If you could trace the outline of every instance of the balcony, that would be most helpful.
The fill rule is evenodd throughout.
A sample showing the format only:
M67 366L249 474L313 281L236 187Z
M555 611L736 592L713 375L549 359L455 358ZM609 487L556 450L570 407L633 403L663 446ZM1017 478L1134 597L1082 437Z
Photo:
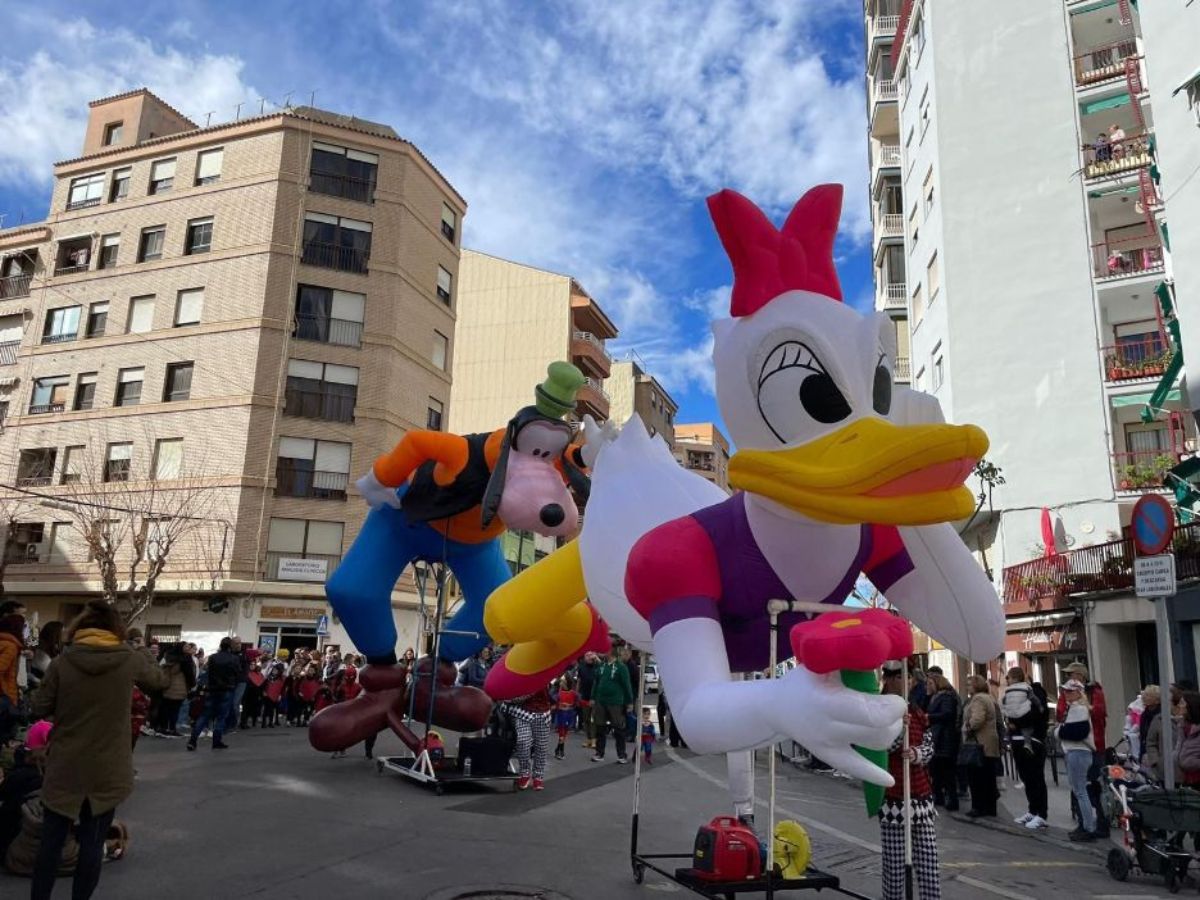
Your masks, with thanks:
M570 352L573 360L584 363L583 368L588 369L601 378L606 378L611 372L611 357L601 339L591 332L576 330L572 334Z
M12 341L0 343L0 365L12 365L16 363L18 350L20 345L20 341Z
M375 181L346 175L314 171L310 172L309 191L370 204L374 202Z
M1126 74L1126 59L1138 57L1136 38L1130 36L1116 41L1100 45L1075 56L1073 62L1076 87L1087 87L1117 78L1123 78Z
M0 300L11 299L28 296L30 292L30 286L32 279L32 273L21 273L0 278Z
M363 322L305 314L296 314L293 336L298 339L344 346L361 347Z
M280 457L277 463L275 496L335 500L345 500L349 474L342 472L319 471L306 466L296 465L296 461Z
M320 554L299 552L270 551L266 553L264 577L267 581L298 581L322 583L339 565L342 558L340 554ZM297 566L295 562L303 560L305 565ZM304 573L298 572L300 568L306 569ZM321 578L322 568L325 574Z
M911 380L911 362L909 357L897 357L894 363L894 382L907 383Z
M302 262L307 265L362 274L368 273L369 250L314 241L308 241L303 244L302 255Z
M875 161L876 167L899 167L901 164L901 149L899 145L879 145Z
M62 412L65 410L65 402L54 402L45 404L31 404L27 414L34 415Z
M1023 612L1030 608L1037 609L1061 607L1068 596L1109 591L1132 591L1134 550L1131 539L1123 539L1068 551L1054 557L1036 559L1005 568L1003 575L1003 597L1006 611ZM1176 557L1177 576L1180 581L1200 577L1200 523L1191 523L1176 528L1172 550Z
M904 228L903 215L890 213L880 214L877 210L876 219L876 244L886 241L904 240Z
M599 380L589 376L585 378L585 384L579 389L578 400L583 407L579 414L590 413L599 420L608 419L610 408L610 398Z
M1182 454L1164 450L1150 450L1112 454L1114 477L1118 490L1125 493L1137 493L1164 489L1163 483L1167 473L1181 461Z
M894 80L890 78L886 79L875 79L872 83L872 98L875 103L896 101L898 96L897 88Z
M1112 143L1096 143L1082 146L1085 161L1084 172L1085 178L1090 180L1116 176L1149 166L1154 162L1150 134L1143 133Z
M880 15L872 17L871 22L870 32L872 40L880 40L894 38L898 28L900 15Z
M1174 353L1165 335L1152 335L1116 345L1103 346L1105 374L1106 380L1110 382L1117 382L1160 377L1172 361Z
M884 309L888 311L907 311L907 292L905 283L890 283L883 286Z
M1098 281L1105 282L1162 272L1164 268L1164 254L1161 242L1156 235L1150 234L1140 237L1111 241L1092 245L1094 275Z
M289 386L285 388L285 398L284 415L337 422L350 423L354 422L354 411L356 400L356 391L343 393L326 390L313 390L296 388Z

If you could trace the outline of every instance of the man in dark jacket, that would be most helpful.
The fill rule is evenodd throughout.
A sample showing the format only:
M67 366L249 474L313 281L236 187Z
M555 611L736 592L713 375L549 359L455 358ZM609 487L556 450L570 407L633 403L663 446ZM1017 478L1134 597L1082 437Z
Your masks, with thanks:
M490 647L484 647L475 655L469 658L460 671L458 681L460 685L477 688L483 690L488 673L492 665L492 655Z
M596 733L596 752L592 759L593 763L604 760L607 726L611 724L616 742L618 764L627 763L625 747L626 715L631 709L634 698L627 666L618 660L615 649L610 649L605 661L598 666L594 674L593 691L593 715Z
M590 650L578 663L578 692L581 720L580 725L586 736L583 746L593 750L595 746L595 734L592 696L594 681L594 674L599 662L598 656Z
M232 640L226 637L220 641L220 650L209 657L207 665L207 688L205 709L194 725L187 747L188 751L194 751L200 734L211 722L213 731L213 750L229 748L222 740L230 703L242 672L241 656L232 652Z

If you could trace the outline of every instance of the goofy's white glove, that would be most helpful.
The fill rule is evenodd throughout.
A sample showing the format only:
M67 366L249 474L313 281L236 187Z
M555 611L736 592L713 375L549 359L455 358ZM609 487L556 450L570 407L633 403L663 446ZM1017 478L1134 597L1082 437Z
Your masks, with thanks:
M401 502L394 488L383 485L377 478L372 469L355 482L355 487L372 509L380 508L386 505L396 509L401 508Z
M605 445L616 440L621 431L611 419L607 420L601 425L588 413L583 418L582 430L585 442L580 452L584 465L589 469L594 468L596 460Z

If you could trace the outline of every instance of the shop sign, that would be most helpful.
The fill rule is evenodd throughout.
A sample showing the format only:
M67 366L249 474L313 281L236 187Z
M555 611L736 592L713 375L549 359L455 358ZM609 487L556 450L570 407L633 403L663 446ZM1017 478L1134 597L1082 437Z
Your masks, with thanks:
M319 607L289 606L274 605L262 605L259 619L275 621L303 621L309 623L315 623L323 614L323 609Z
M326 579L328 568L328 560L322 559L288 558L281 558L278 563L278 576L279 580L323 583Z

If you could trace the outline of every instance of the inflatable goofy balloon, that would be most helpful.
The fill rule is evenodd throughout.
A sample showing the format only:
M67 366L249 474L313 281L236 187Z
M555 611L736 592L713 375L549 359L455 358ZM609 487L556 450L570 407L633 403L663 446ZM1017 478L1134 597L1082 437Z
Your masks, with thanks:
M588 597L617 633L654 652L677 726L693 750L730 754L730 782L749 783L748 750L792 738L832 765L869 782L890 786L892 778L854 748L887 748L899 731L904 704L901 698L863 693L844 686L838 670L869 670L912 647L908 628L889 614L867 610L808 619L801 612L780 615L779 659L795 656L799 664L779 680L740 680L736 674L763 670L770 660L768 601L775 599L841 604L862 572L911 620L950 649L984 663L1002 650L1003 618L994 590L949 523L973 512L973 496L963 483L988 446L980 428L944 424L936 399L893 384L894 336L886 315L863 316L843 303L832 255L841 201L841 186L823 185L801 198L780 231L747 199L727 189L709 199L710 212L734 270L731 318L714 323L717 401L738 450L729 464L730 482L741 491L730 497L676 464L661 438L651 439L636 416L615 437L608 431L593 468L588 513L580 539L520 575L489 598L487 619L545 621L548 597L561 606Z
M437 724L460 731L481 728L492 706L489 698L475 688L454 687L454 663L470 657L491 642L483 623L484 602L490 593L511 576L498 539L506 528L529 530L547 536L571 536L577 531L579 512L565 481L586 498L590 482L582 470L590 449L572 443L573 429L562 417L575 408L575 394L585 381L581 372L568 362L550 364L547 379L536 388L534 405L521 409L505 428L486 434L457 435L434 431L409 431L394 449L381 457L356 485L372 508L359 535L327 585L327 595L356 647L366 655L369 663L360 676L366 693L353 702L331 707L313 720L309 738L319 750L344 749L392 722L387 715L397 697L382 697L404 689L410 673L395 664L396 631L391 609L391 593L402 571L414 561L444 562L458 581L464 598L440 642L437 701L433 712ZM421 660L417 699L427 702L432 661Z

